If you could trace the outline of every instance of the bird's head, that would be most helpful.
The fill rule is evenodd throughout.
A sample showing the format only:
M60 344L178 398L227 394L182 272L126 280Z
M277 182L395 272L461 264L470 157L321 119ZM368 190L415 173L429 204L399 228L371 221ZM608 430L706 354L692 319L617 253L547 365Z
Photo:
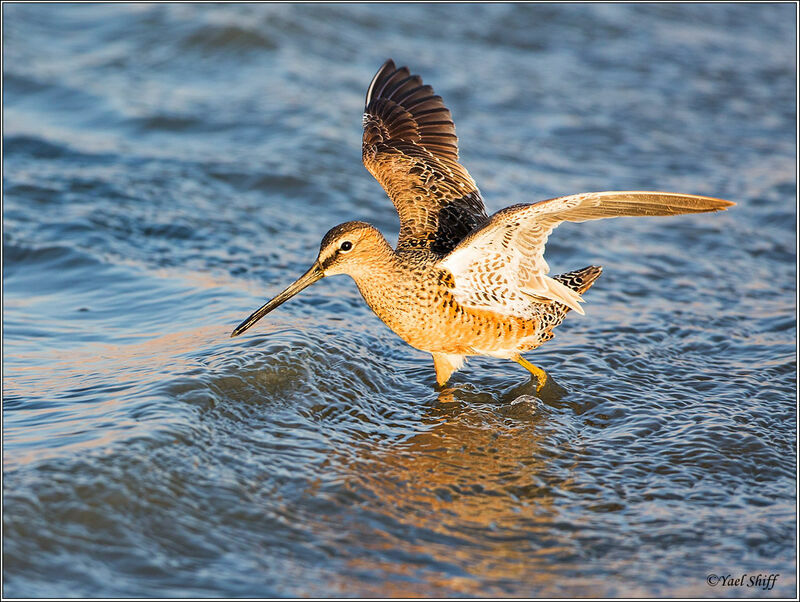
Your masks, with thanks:
M321 243L317 263L325 276L344 274L355 276L370 270L372 264L386 252L388 245L383 236L378 230L368 223L357 221L351 221L336 226L327 232Z
M237 336L252 326L265 315L301 291L324 277L339 274L347 274L355 278L366 276L379 259L392 251L382 234L375 228L366 222L352 221L336 226L327 232L322 240L317 258L310 269L282 292L261 307L234 329L231 336Z

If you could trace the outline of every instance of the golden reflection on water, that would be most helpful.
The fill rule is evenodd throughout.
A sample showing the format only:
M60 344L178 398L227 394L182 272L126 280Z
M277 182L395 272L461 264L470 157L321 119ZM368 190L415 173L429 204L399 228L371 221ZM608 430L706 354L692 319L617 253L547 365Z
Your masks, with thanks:
M5 381L6 392L17 396L34 398L64 392L64 382L72 382L77 384L94 375L102 375L102 381L120 384L159 382L165 372L177 373L198 363L186 353L202 348L212 341L222 339L226 328L217 324L180 332L167 334L143 333L143 342L118 345L93 342L66 351L50 349L39 351L13 352L6 355L5 359L14 362L12 377Z
M7 398L16 397L24 403L37 399L37 408L29 407L20 417L25 420L17 425L8 415L4 421L3 432L6 445L2 463L6 469L68 452L85 451L106 447L121 437L129 437L132 429L157 428L164 425L148 426L147 421L124 417L130 414L121 408L135 402L144 392L151 391L163 384L166 375L185 373L202 365L192 350L202 349L213 341L223 339L225 326L214 325L173 333L152 336L140 342L118 345L91 342L65 351L52 349L9 352L4 357L7 369L4 379L4 393ZM49 414L60 415L57 420L47 420ZM92 384L98 385L92 394ZM134 399L127 392L135 392Z
M362 509L367 515L380 514L380 520L364 520L351 536L371 552L347 562L356 571L377 571L390 578L378 584L366 580L357 587L361 593L393 597L467 595L509 595L511 586L514 595L534 595L541 591L558 591L560 560L575 556L579 543L571 531L553 532L559 513L556 495L541 475L552 468L553 454L543 449L543 441L549 434L547 413L541 411L541 402L530 395L536 389L528 383L522 396L519 389L490 407L460 400L452 389L441 392L438 402L423 420L433 428L396 445L368 444L359 455L341 459L350 477L346 484L354 494L371 499ZM401 533L415 532L413 540L402 540L390 530L379 530L369 525L397 523ZM569 490L571 477L562 465L563 478L556 487Z

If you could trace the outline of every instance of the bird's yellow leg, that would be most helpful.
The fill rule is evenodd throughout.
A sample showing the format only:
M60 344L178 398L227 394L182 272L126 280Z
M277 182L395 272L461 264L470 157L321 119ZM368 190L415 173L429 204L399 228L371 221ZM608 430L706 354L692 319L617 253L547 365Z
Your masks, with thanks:
M542 369L534 365L518 354L512 358L512 359L528 370L532 375L536 377L538 382L537 393L544 387L548 377L546 372Z

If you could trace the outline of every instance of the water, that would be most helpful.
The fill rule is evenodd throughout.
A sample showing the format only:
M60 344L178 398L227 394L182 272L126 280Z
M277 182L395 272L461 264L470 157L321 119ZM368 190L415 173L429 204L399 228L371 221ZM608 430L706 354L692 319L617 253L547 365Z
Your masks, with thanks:
M795 28L793 5L127 5L4 5L4 271L3 276L4 596L787 596L795 596L796 331ZM587 295L586 318L570 315L553 340L531 355L568 392L538 399L518 364L490 359L471 360L441 395L434 390L431 358L405 345L369 312L349 278L331 278L305 291L237 340L227 337L237 323L308 267L327 228L350 218L371 221L394 239L399 223L386 197L360 163L360 116L366 85L388 56L409 65L440 93L455 114L464 162L481 187L490 212L510 204L590 190L661 189L713 195L739 203L723 214L562 225L550 239L547 256L555 273L600 263L605 273ZM780 574L773 590L706 584L710 575Z

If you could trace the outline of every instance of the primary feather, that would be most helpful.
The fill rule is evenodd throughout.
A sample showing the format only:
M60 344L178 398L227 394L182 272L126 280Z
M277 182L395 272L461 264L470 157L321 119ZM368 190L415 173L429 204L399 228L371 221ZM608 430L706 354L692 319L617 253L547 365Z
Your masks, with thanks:
M397 68L391 59L381 67L368 88L363 119L362 157L365 166L383 187L397 209L401 224L397 250L418 248L426 249L443 256L452 250L466 235L487 218L480 192L467 171L458 161L458 142L450 112L430 86L424 85L419 75L411 75L407 67Z

